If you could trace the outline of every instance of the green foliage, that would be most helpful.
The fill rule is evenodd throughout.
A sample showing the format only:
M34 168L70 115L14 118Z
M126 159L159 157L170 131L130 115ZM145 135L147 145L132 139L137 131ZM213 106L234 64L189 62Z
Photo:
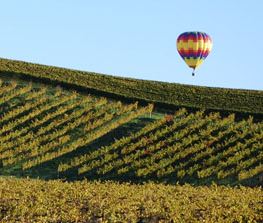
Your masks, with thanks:
M97 178L116 179L134 179L139 181L142 179L147 179L171 182L205 182L214 180L221 183L226 177L231 177L231 182L238 184L241 179L256 179L262 171L262 166L254 168L254 165L258 165L262 160L263 142L263 123L254 123L252 118L240 121L235 121L235 115L230 115L222 119L218 113L212 113L205 115L203 111L189 114L183 109L174 114L174 119L165 117L146 126L135 134L120 139L107 146L74 158L66 162L59 165L58 171L61 172L67 171L72 168L78 168L78 174L90 177L97 176ZM255 169L250 171L250 168Z
M47 91L46 88L34 89L31 84L24 86L20 86L13 82L9 83L0 83L5 86L0 97L0 109L4 110L1 114L0 125L0 160L3 167L20 166L25 170L59 157L80 148L86 146L93 141L137 117L151 112L154 106L150 105L139 108L137 103L125 105L120 102L110 102L105 98L98 98L90 96L82 96L74 92L66 92L59 88Z
M263 218L262 213L263 209L262 202L263 193L262 188L253 188L239 187L233 188L213 185L209 187L193 187L189 185L176 186L149 183L141 185L124 184L109 182L97 182L79 181L72 183L57 181L47 181L9 178L0 178L0 221L9 223L16 222L34 222L38 223L49 222L137 222L175 222L173 223L185 222L262 222Z
M178 186L149 183L144 181L153 181L171 183L209 184L213 182L225 184L263 185L263 122L258 118L255 122L252 117L240 119L233 114L221 116L211 110L235 111L263 115L263 91L236 90L199 87L122 78L15 61L0 59L0 74L10 74L55 83L73 84L75 88L93 90L123 97L180 106L178 110L171 115L158 114L152 119L153 104L138 106L137 102L127 104L92 95L84 95L71 91L66 91L61 88L36 87L33 83L21 84L16 81L7 82L0 79L0 173L7 175L15 173L20 176L27 175L36 168L43 169L42 173L34 176L43 178L47 167L56 174L53 178L74 179L108 179L133 182L145 182L140 185L133 185L129 183L97 182L80 181L72 183L57 181L47 181L7 178L0 178L0 222L7 222L226 222L263 222L262 213L262 188L211 186L195 187L188 185ZM196 112L190 112L181 106L197 108ZM131 127L134 131L121 132L125 126ZM142 124L141 117L149 120Z
M93 148L97 141L104 141L103 137L135 119L153 111L153 104L141 107L136 103L124 104L117 101L110 101L106 98L80 94L59 88L35 87L31 84L25 86L14 82L1 82L0 107L1 112L0 119L0 171L5 174L13 171L19 175L27 175L36 168L42 169L43 165L50 166L53 177L78 178L113 179L140 182L147 180L153 180L163 182L172 182L203 184L212 182L237 184L242 183L252 185L261 185L263 140L263 122L254 122L252 117L237 121L234 113L222 118L219 113L203 111L190 112L183 108L170 115L164 115L144 125L137 130L124 136L119 132L120 136L109 136L105 143ZM136 122L135 127L142 123Z
M194 108L200 108L213 109L227 111L235 111L242 112L263 114L263 91L215 88L192 86L153 81L137 80L138 79L124 78L88 72L79 71L35 64L24 62L4 59L0 59L0 72L9 75L13 72L18 78L20 74L22 78L32 78L37 79L42 82L44 81L58 84L62 83L74 86L75 88L84 89L92 89L113 96L118 96L131 99L147 101L169 105L184 106Z

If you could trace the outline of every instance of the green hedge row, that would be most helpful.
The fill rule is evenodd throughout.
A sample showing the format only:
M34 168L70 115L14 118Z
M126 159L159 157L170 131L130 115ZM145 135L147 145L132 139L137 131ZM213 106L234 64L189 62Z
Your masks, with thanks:
M19 61L4 59L0 59L0 73L7 75L10 74L19 74L24 78L30 78L48 82L53 82L59 84L64 84L69 85L83 89L87 89L105 93L129 99L140 100L175 106L183 106L191 108L202 108L216 110L258 114L263 114L263 91L253 90L230 89L206 87L195 86L153 81L148 81L129 78L125 78L114 76L88 72L74 70L42 65Z

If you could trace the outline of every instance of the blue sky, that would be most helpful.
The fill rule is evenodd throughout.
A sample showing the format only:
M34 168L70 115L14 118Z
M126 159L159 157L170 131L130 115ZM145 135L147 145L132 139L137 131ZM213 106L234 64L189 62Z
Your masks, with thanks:
M141 0L125 1L117 0L105 1L74 0L23 0L1 1L0 25L1 29L0 42L0 57L27 61L45 64L134 78L165 81L177 83L234 88L256 89L263 90L263 74L262 70L263 58L262 54L263 50L263 0L233 0L229 1L189 0L185 1L169 0ZM197 71L195 77L191 77L191 71L180 57L176 49L176 40L178 35L185 31L203 31L209 34L213 40L213 50Z

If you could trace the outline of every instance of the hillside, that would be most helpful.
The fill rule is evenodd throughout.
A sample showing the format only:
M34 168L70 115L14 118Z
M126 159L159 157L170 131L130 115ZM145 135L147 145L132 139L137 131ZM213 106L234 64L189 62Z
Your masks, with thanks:
M203 110L192 111L183 107L170 111L170 115L153 112L153 104L141 106L136 103L126 103L91 94L83 94L48 85L10 80L1 81L0 96L0 174L7 175L38 177L49 179L61 178L71 180L87 178L94 179L141 182L150 180L158 182L177 183L188 183L200 185L216 182L220 184L231 184L257 185L262 184L263 133L262 121L254 121L252 116L240 120L235 118L235 112L222 117L220 113Z
M1 59L0 66L0 222L134 222L138 223L169 222L262 222L262 197L263 173L263 120L262 91L238 90L200 87L130 79L104 75Z
M57 84L61 84L65 87L96 93L109 97L130 101L154 102L156 106L163 108L173 108L182 106L194 109L206 109L222 111L238 112L252 114L263 114L263 91L247 90L229 89L205 87L193 86L153 81L148 81L100 74L67 69L30 63L19 61L4 59L0 59L0 74L9 76L14 74L17 77L28 80L35 80L47 83Z

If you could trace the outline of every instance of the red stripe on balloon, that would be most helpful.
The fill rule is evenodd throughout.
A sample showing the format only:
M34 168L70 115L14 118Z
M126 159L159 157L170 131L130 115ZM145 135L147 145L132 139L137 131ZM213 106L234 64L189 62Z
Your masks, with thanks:
M184 35L179 36L177 40L178 43L179 41L188 42L190 40L192 40L194 42L201 41L199 40L204 40L203 36L201 35L188 34L184 34Z
M197 50L190 49L186 50L182 48L183 49L179 49L180 56L181 55L191 55L198 56L202 54L203 50L201 48Z

